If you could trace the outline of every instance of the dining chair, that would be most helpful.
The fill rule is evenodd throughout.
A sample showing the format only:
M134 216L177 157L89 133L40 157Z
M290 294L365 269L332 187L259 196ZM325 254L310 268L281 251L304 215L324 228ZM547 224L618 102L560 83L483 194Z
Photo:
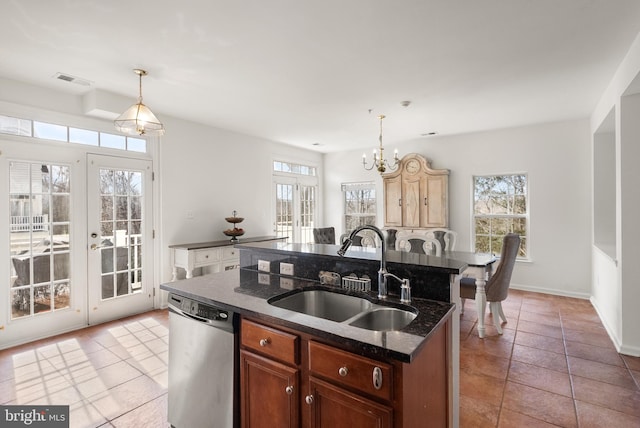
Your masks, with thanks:
M335 227L326 227L324 228L314 228L313 231L314 243L319 244L335 244Z
M368 230L363 230L353 237L353 241L351 246L355 246L375 248L380 246L379 242L374 233ZM342 234L340 238L341 245L344 241L351 234Z
M443 251L455 251L455 249L457 238L457 232L449 229L443 228L431 228L427 230L426 235L433 238L437 239L441 243Z
M487 282L485 286L486 301L489 302L490 310L495 326L499 334L502 334L500 318L506 323L507 321L501 304L507 297L513 270L520 246L520 236L514 233L509 233L503 238L503 242L499 265L495 272ZM464 306L467 299L475 299L476 291L476 287L475 278L469 277L464 277L460 279L460 294L462 302L461 313L464 313ZM478 315L484 317L484 307Z
M397 251L401 251L419 253L429 255L434 255L438 257L442 256L442 246L439 240L433 237L430 237L423 232L403 231L398 231L396 235L395 248Z

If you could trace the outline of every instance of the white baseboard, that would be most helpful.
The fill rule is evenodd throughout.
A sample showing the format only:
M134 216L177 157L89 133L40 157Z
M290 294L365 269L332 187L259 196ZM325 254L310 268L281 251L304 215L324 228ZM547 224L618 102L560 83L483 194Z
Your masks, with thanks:
M622 354L636 357L640 357L640 347L624 345L616 334L615 330L610 327L606 322L599 308L595 299L591 297L590 301L592 305L595 309L604 327L612 341L618 353Z
M570 297L582 299L589 300L591 297L590 293L580 292L570 292L565 290L561 290L549 288L526 286L528 285L515 284L511 283L509 288L524 291L535 292L539 293Z

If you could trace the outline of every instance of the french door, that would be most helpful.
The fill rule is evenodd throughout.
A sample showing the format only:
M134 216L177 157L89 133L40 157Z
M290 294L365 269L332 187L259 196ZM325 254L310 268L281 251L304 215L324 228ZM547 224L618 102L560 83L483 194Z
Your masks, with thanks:
M287 242L306 243L313 243L313 228L317 226L316 218L317 216L317 192L318 186L314 183L308 182L303 179L297 179L286 177L274 177L274 232L277 237L288 237Z
M152 274L153 270L152 215L152 161L90 154L87 158L87 170L88 276L88 305L89 323L93 324L152 309L153 305L153 287Z
M100 322L152 309L153 250L151 220L151 161L88 154L82 146L63 147L1 138L0 143L0 225L0 264L0 349Z

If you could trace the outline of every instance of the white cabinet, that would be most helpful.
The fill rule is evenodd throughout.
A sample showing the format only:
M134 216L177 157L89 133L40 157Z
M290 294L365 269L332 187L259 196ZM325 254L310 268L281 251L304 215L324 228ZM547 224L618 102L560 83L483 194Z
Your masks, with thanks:
M235 269L239 267L239 251L228 241L224 242L223 246L218 240L217 242L194 244L190 244L170 246L171 252L173 270L172 273L172 281L177 280L178 268L186 269L186 278L192 278L194 269L206 267L208 271L212 273ZM206 245L212 245L207 248Z
M221 272L239 268L239 250L235 248L235 244L230 242L230 240L214 241L198 243L170 245L172 270L172 281L176 281L178 274L178 269L181 268L186 271L186 278L192 278L194 269L199 268L206 268L209 273ZM245 238L238 242L246 243L277 240L278 241L287 238L278 238L271 236L261 236L252 238Z

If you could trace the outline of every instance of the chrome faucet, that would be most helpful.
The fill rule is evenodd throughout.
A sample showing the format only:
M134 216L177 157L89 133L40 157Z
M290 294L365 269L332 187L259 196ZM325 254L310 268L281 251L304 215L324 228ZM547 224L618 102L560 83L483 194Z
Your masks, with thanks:
M378 299L385 299L388 293L387 288L387 277L388 273L386 269L386 248L385 239L381 230L373 225L364 225L358 227L352 231L349 237L345 240L340 248L337 252L337 255L344 256L347 250L351 245L355 236L362 230L371 230L377 234L381 241L381 253L380 268L378 272Z

